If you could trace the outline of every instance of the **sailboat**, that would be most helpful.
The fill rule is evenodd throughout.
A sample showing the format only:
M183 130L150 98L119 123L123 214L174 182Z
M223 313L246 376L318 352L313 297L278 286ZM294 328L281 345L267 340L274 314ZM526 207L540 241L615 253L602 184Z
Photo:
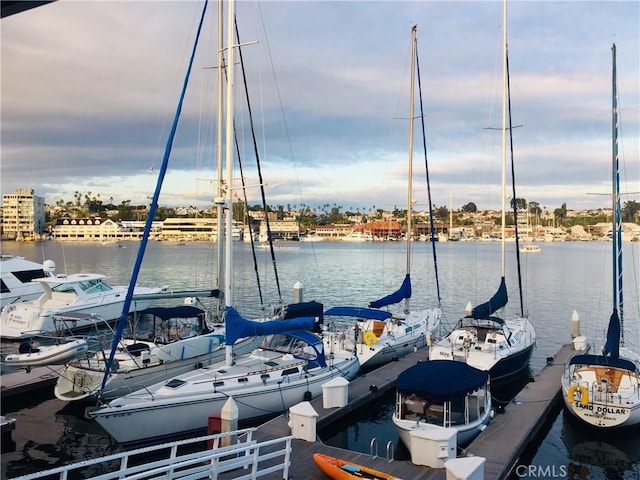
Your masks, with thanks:
M341 307L327 311L324 315L338 314L357 317L358 321L347 336L355 341L355 346L360 358L361 366L368 367L376 366L407 354L415 349L424 347L434 338L441 322L440 296L438 287L438 305L432 308L412 309L410 303L412 294L411 271L411 251L413 240L412 210L414 205L413 196L413 163L415 110L416 68L419 72L416 48L416 25L412 30L412 46L413 52L410 83L409 130L407 189L407 220L405 240L406 244L406 273L399 289L392 293L369 303L369 309ZM379 309L403 303L402 310L387 311ZM431 241L434 255L435 264L435 244ZM429 188L429 205L432 205ZM434 228L432 224L431 232L432 240ZM430 216L433 223L433 211Z
M606 342L601 354L578 354L572 357L565 368L561 379L564 404L569 412L586 424L603 429L640 425L640 356L624 347L623 323L622 256L621 219L618 163L618 120L616 64L616 47L613 43L612 50L613 74L612 79L612 205L613 212L612 225L612 266L613 308L609 321Z
M220 298L224 301L223 312L225 327L225 360L149 386L114 400L89 413L117 442L125 444L147 442L206 430L208 416L219 413L229 398L233 398L238 408L239 422L248 423L281 413L296 403L322 395L322 384L336 377L354 378L360 370L358 359L352 352L341 350L325 351L320 332L319 320L315 317L304 317L287 320L259 321L246 320L233 306L232 271L233 262L232 221L234 148L233 135L233 98L236 40L234 36L235 4L227 1L227 48L218 48L219 52L227 51L226 74L226 121L219 127L226 127L226 156L225 181L217 204L225 211L220 217L226 228L219 237L224 261L224 283ZM239 355L233 348L237 340L251 337L264 337L261 347L247 354ZM222 15L220 15L220 32L222 27Z
M536 334L533 324L521 308L520 317L504 319L493 314L505 307L508 301L508 297L505 276L505 244L506 162L507 153L506 142L507 131L511 132L511 122L507 123L508 61L507 42L507 9L505 0L503 8L503 86L502 131L502 162L501 271L501 278L499 288L490 300L471 309L469 304L467 313L447 336L437 342L430 348L429 355L430 360L449 360L462 361L475 368L489 372L492 386L506 382L526 371L536 340Z

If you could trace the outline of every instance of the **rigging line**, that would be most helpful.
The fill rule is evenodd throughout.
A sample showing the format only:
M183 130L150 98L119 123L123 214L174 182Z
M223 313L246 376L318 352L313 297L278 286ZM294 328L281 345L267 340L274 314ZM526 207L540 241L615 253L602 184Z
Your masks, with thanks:
M104 375L101 386L101 390L105 386L120 338L127 322L127 318L133 295L134 290L150 233L153 220L158 205L158 201L162 185L168 166L168 162L172 147L190 76L204 20L208 2L205 0L192 51L179 100L168 140L166 144L165 151L158 176L157 182L152 201L150 205L148 214L143 234L132 273L115 336L113 340L108 362L105 368Z
M523 291L522 286L521 263L519 247L519 236L517 216L518 206L518 201L516 194L515 172L512 127L512 116L510 92L510 80L508 54L508 45L505 50L507 93L508 113L509 127L510 153L512 180L512 191L514 218L516 259L517 267L518 287L520 303L520 312L521 316L524 316Z
M426 131L424 117L420 70L417 43L416 44L416 62L420 110L420 114L422 130L423 145L425 164L426 173L427 191L429 203L430 231L434 265L436 285L438 306L440 306L441 299L437 263L436 248L436 244L434 236L434 226L433 205L430 185L427 153L426 136Z
M264 185L258 149L253 120L253 116L249 97L242 52L242 48L238 47L241 68L243 75L243 82L249 116L250 125L253 143L254 151L256 158L259 180L259 184L263 206L265 213L265 219L267 230L267 235L270 249L272 264L273 266L279 302L282 304L282 297L276 262L275 253L271 232L266 200ZM234 19L235 22L236 36L240 45L239 31L237 19ZM255 250L254 252L254 260L255 258Z

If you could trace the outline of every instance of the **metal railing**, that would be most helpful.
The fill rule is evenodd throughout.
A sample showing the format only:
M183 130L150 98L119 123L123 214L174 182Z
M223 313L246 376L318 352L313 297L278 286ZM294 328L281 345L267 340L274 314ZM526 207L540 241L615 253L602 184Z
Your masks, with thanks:
M256 479L281 470L283 478L288 478L291 461L291 436L261 442L251 439L255 428L241 430L211 435L138 449L80 462L15 478L14 480L28 480L48 477L66 480L72 476L95 480L152 480L161 478L165 480L188 480L209 479L216 480L221 474L239 469L247 471L245 475L235 475L233 479L240 480ZM198 451L193 452L199 442L203 447ZM140 459L153 459L141 464Z

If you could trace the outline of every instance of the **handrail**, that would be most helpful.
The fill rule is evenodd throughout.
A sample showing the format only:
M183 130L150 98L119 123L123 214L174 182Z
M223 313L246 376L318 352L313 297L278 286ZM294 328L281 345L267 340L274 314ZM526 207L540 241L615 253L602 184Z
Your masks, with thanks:
M107 473L84 477L90 480L143 480L161 477L166 480L193 480L207 478L215 480L220 474L241 468L251 472L236 479L255 479L274 472L283 471L283 478L288 478L291 461L292 436L260 442L252 438L255 427L241 430L221 433L142 448L101 457L18 477L13 480L30 480L48 477L64 480L90 467L100 465L100 472L110 469ZM179 454L179 446L202 444L201 450L193 451L193 446L187 449L185 453ZM282 457L282 462L262 468L259 463ZM131 461L133 457L155 459L145 463ZM220 446L223 439L229 439L232 443L227 446ZM274 445L283 444L281 448L274 450Z

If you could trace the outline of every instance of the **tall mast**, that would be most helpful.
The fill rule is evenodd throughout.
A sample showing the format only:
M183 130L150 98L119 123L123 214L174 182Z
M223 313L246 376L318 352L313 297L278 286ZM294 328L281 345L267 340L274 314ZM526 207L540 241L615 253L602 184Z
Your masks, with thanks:
M406 271L409 276L411 267L411 251L412 229L412 207L413 203L412 196L413 144L414 118L414 104L416 48L416 39L417 25L413 25L411 32L411 60L410 91L409 128L408 175L407 198L407 220L406 243L407 256L406 261ZM405 298L405 312L410 312L410 298Z
M232 283L231 274L233 262L233 240L232 236L233 218L233 193L232 189L233 183L234 151L233 124L234 102L234 76L235 56L234 33L235 1L227 1L228 8L227 29L227 60L226 108L225 129L226 181L225 202L226 206L225 239L225 281L224 288L226 305L233 306ZM233 363L232 346L226 346L226 363L229 367Z
M218 288L220 292L217 302L217 316L221 319L222 308L225 302L224 257L224 196L223 155L222 156L223 134L223 106L224 98L223 94L224 74L223 7L224 1L218 0L218 25L217 48L217 105L216 152L217 174L217 182L215 202L216 207L217 225L216 239L217 243L217 276Z
M612 250L613 298L613 310L618 309L621 328L620 344L624 346L622 272L622 247L621 243L622 237L620 212L619 169L618 144L618 117L617 94L616 51L616 46L614 43L612 46L612 238L613 246Z
M502 109L502 172L501 179L502 185L501 198L501 258L501 276L505 278L505 251L506 197L506 151L507 125L506 118L507 96L507 5L506 0L504 0L503 5L503 86Z

